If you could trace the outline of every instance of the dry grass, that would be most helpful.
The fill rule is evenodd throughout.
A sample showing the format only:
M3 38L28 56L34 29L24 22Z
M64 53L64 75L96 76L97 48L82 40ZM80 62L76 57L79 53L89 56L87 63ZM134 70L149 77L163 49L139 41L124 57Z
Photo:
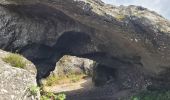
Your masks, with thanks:
M125 19L125 15L117 15L116 18L117 20L121 21Z
M3 60L3 61L10 64L11 66L19 68L24 68L26 65L26 63L23 59L21 55L17 54L10 54L5 57L1 59Z
M79 81L85 77L87 76L84 74L67 74L69 75L61 76L50 76L48 77L46 82L46 86L50 86L64 84L70 83L74 83Z

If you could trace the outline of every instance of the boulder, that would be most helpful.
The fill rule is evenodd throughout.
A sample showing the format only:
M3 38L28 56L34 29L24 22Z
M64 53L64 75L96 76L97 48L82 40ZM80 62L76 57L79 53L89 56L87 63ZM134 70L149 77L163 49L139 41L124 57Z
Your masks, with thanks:
M64 75L74 72L74 73L78 73L82 74L81 73L91 76L93 74L93 70L95 63L93 60L90 60L85 58L81 58L74 56L73 56L66 55L62 57L56 64L55 70L51 72L53 73L53 74L57 76Z
M22 58L26 61L27 61L26 67L29 68L28 70L26 69L17 68L3 61L3 60L1 59L11 53L0 50L0 100L38 100L40 99L40 95L39 90L35 88L33 89L31 88L35 87L37 86L36 79L36 72L34 64L33 64L29 61L24 58ZM37 93L33 94L34 90L37 91L35 92ZM31 68L32 67L34 68Z

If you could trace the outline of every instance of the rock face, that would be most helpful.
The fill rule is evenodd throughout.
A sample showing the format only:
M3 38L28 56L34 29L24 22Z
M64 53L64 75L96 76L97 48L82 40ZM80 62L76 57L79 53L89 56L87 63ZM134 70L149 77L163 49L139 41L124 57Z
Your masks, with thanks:
M169 77L170 61L170 22L156 13L145 8L136 6L114 6L105 4L99 0L41 0L37 3L19 4L15 5L13 2L1 3L0 10L0 48L11 51L17 51L22 54L30 60L37 66L38 72L38 79L47 76L49 72L55 69L54 67L57 61L64 55L72 55L92 59L105 68L103 69L112 69L117 85L124 88L137 89L150 88L159 89L170 89L170 85L168 84L170 81ZM99 71L96 73L102 73L103 67L99 67ZM107 74L108 70L105 71Z
M27 70L18 68L11 66L8 64L4 62L3 63L2 57L3 57L10 53L0 50L0 99L3 100L39 100L39 91L37 91L37 95L32 95L30 90L28 89L31 88L33 86L37 86L36 79L36 72L34 72L31 70ZM25 66L35 67L34 65L29 62L25 62L28 64Z

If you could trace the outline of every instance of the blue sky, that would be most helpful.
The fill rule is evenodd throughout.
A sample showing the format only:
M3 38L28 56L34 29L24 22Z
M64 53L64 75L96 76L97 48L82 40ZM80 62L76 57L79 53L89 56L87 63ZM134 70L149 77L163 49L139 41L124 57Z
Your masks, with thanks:
M163 16L168 19L170 19L170 0L101 0L105 2L105 3L109 3L115 5L137 5L145 7L151 10L153 10L157 12Z

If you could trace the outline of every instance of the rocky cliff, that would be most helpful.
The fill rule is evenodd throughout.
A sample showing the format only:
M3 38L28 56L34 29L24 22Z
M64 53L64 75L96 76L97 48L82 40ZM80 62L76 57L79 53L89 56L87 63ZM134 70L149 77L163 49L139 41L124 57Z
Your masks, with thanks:
M36 72L35 65L33 64L29 61L23 57L20 58L26 63L24 64L26 64L24 68L17 68L9 63L5 62L6 61L2 60L12 54L11 53L0 50L0 99L3 100L39 100L40 98L39 90L35 91L35 94L31 93L36 89L32 90L29 90L32 88L37 86L36 79Z
M19 0L2 0L0 7L0 48L6 50L20 53L36 64L38 71L38 79L47 76L51 70L54 70L55 63L65 54L76 56L92 59L99 63L99 74L103 69L101 68L110 69L111 68L114 74L115 82L119 87L134 89L148 88L161 89L170 89L170 85L168 84L170 81L169 77L170 61L170 22L158 14L145 8L137 6L116 6L105 4L99 0L41 0L37 1Z

